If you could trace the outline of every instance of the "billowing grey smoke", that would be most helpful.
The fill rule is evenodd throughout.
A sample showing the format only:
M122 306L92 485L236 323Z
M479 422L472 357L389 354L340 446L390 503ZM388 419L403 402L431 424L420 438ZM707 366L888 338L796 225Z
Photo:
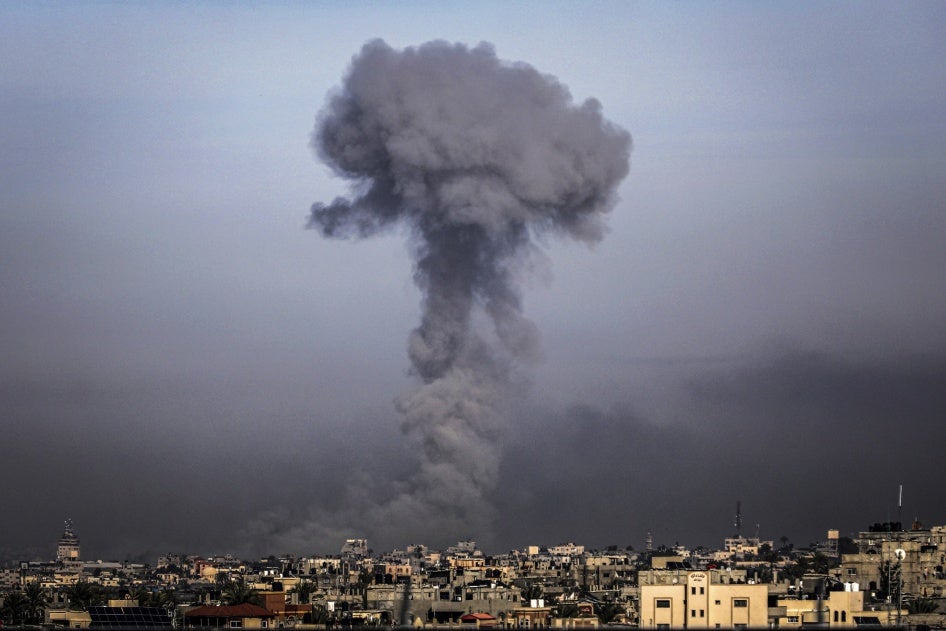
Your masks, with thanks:
M535 325L523 317L516 277L535 233L556 233L590 243L602 238L605 216L615 204L615 188L628 171L630 134L603 119L598 101L590 99L576 106L564 85L526 65L501 62L487 43L473 48L436 41L398 52L381 41L371 41L355 58L341 88L328 100L313 137L314 150L336 173L352 182L352 197L313 205L309 225L331 238L364 238L393 226L407 227L415 260L414 277L423 294L421 322L408 339L412 369L421 382L416 391L397 401L407 431L420 440L422 462L416 478L404 485L399 496L374 509L385 521L408 505L417 522L444 527L483 527L468 522L469 514L485 514L485 494L496 485L498 464L494 442L501 427L504 387L509 367L538 353ZM473 324L478 308L492 323L491 331L482 332Z

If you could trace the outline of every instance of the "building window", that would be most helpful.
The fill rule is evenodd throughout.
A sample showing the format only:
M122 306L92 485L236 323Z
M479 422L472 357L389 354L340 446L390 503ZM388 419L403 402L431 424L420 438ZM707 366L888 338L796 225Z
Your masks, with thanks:
M700 618L704 618L705 616L705 611L704 609L700 609L699 616Z
M705 588L701 586L699 589L699 592L702 596L705 592Z
M799 617L797 616L788 616L787 618L787 622L790 623L798 623L799 621Z
M721 605L721 601L719 600L715 600L714 603L716 605Z
M846 622L846 611L842 611L841 614L841 622Z
M656 608L671 608L671 601L668 599L657 599L655 604Z
M229 623L229 627L232 628L241 628L242 626L242 620L230 620Z
M744 608L748 607L748 600L746 599L734 599L733 602L733 607L738 608Z
M670 629L670 625L668 624L656 624L658 625L656 627L658 631L666 631Z
M691 595L695 595L696 593L696 587L691 587Z
M691 617L696 617L696 610L694 609L695 610L691 610Z

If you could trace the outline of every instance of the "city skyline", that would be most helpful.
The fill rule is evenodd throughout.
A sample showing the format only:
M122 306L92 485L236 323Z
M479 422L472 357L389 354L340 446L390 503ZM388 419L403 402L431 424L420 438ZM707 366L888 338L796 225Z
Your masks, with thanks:
M572 541L552 546L529 545L502 553L489 553L468 539L438 550L416 542L401 549L373 550L367 539L347 539L333 554L269 555L250 560L229 554L198 555L171 551L152 560L82 561L81 543L67 518L54 561L33 560L0 567L0 614L5 625L49 624L80 628L109 627L164 628L329 628L337 626L406 626L426 629L466 623L478 627L593 629L615 624L639 628L803 628L815 622L824 627L938 627L943 621L945 526L914 526L906 530L898 523L875 523L848 538L833 530L809 547L797 547L784 536L777 541L741 535L742 509L738 502L733 525L737 533L718 546L691 549L684 545L655 546L649 536L644 551L612 545L601 551Z
M267 550L256 556L256 560L304 558L342 558L346 557L383 558L392 555L410 554L412 550L421 550L426 553L496 557L520 553L533 554L537 552L563 556L612 552L617 551L642 555L672 556L681 554L703 556L725 551L729 555L750 554L758 557L760 546L767 545L770 552L781 552L788 556L830 552L831 556L839 556L839 541L854 542L870 532L885 533L894 540L898 537L915 538L929 531L941 532L946 526L896 521L865 523L862 528L846 533L834 528L826 528L818 539L808 542L794 541L786 535L775 537L759 531L758 524L746 524L741 513L741 502L737 502L736 511L729 531L719 541L695 544L687 541L662 542L649 530L638 546L635 541L627 544L587 545L581 540L571 539L552 542L527 540L507 549L485 549L475 538L446 540L451 543L438 547L429 545L420 539L385 549L376 549L367 538L353 536L335 541L323 541L321 545L298 554L285 551ZM0 558L0 564L10 567L23 563L53 565L68 572L85 574L88 570L83 567L101 567L103 563L131 563L152 565L154 561L143 554L130 554L123 558L92 558L82 552L85 546L73 519L67 517L60 528L58 540L48 542L49 553L15 558ZM157 555L159 563L170 557L186 557L251 561L253 556L242 558L231 550L214 549L205 551L187 550L165 550Z
M936 3L743 4L569 3L251 5L204 2L191 6L9 3L0 6L0 115L0 352L1 476L0 554L43 549L65 515L84 533L109 533L88 549L96 559L202 548L213 542L242 555L260 547L302 553L313 540L363 535L382 547L473 538L498 551L529 541L638 545L648 530L661 542L712 543L726 535L736 500L761 532L807 542L833 527L845 534L894 517L903 484L903 522L946 523L940 467L946 430L946 246L946 68L946 8ZM521 313L539 331L541 355L512 374L516 397L483 457L496 460L477 532L421 532L409 488L421 458L395 404L417 387L406 348L423 312L405 229L354 243L327 240L306 227L312 205L352 193L310 146L319 116L365 45L378 37L396 52L437 40L474 49L484 41L504 64L526 64L566 86L576 106L595 98L604 118L633 137L629 174L618 184L603 239L592 247L547 236L536 241L521 274ZM389 498L403 498L404 519L363 518L370 532L351 532L350 524Z

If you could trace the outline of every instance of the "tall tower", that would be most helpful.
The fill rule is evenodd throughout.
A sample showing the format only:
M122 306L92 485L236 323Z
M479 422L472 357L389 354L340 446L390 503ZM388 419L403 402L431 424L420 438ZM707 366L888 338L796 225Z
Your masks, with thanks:
M73 529L73 524L71 519L65 519L65 525L64 532L58 543L56 561L64 569L78 571L81 569L80 553L80 542Z
M742 526L741 505L741 501L737 500L736 505L736 511L734 525L735 531L735 536L739 539L742 535Z

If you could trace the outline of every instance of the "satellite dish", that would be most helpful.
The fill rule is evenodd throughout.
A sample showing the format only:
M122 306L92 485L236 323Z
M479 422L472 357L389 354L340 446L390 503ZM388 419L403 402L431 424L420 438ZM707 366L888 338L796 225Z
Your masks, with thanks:
M894 551L896 558L901 561L905 559L906 554L905 550L899 548Z

